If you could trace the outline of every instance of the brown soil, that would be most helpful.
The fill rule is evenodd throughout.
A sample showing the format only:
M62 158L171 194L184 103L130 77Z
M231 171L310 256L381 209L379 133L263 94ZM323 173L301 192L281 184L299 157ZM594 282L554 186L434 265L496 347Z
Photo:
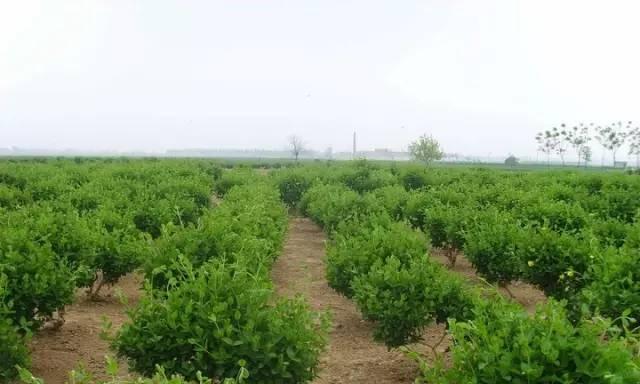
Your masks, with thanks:
M509 291L514 295L513 299L522 305L530 313L534 312L537 305L545 301L546 297L542 291L534 286L520 281L514 281L508 287ZM490 285L475 273L475 269L469 260L465 258L463 254L458 254L455 267L451 270L459 274L475 284L487 286ZM449 262L443 251L434 248L431 252L431 257L442 264L448 266ZM511 298L509 294L505 288L497 288L504 297Z
M117 330L127 319L126 313L126 307L117 296L123 295L128 302L128 306L135 305L141 294L141 277L133 274L122 278L115 287L103 287L99 301L92 301L87 299L84 290L79 290L74 304L67 308L65 316L66 323L58 330L44 329L36 334L31 342L32 360L31 370L34 376L44 379L46 384L64 384L68 378L68 372L82 365L95 379L106 379L105 372L105 355L114 355L109 349L108 343L100 338L102 327L103 317L112 322L113 330ZM120 372L122 377L129 376L126 362L120 361Z
M291 218L289 231L283 252L273 267L272 276L278 294L289 297L299 294L304 295L314 310L331 312L333 324L328 347L321 360L319 377L312 382L318 384L339 383L366 384L412 383L417 375L417 365L398 351L388 351L384 345L376 343L373 339L371 324L363 320L361 315L352 301L340 295L328 286L325 276L325 245L326 237L320 228L307 218ZM425 337L427 341L439 339L443 331L442 327L433 327L427 330ZM413 346L418 350L425 350L420 346Z

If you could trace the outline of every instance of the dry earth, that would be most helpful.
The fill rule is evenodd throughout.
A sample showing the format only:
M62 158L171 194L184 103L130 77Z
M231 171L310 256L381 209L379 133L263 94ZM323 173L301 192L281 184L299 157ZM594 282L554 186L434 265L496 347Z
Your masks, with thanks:
M129 306L136 304L141 294L141 277L132 273L122 278L115 287L104 287L101 293L102 300L98 301L88 300L83 290L78 291L74 304L67 308L65 317L66 322L59 330L44 329L35 335L31 343L32 363L31 371L37 377L44 379L46 384L64 384L68 378L68 372L81 365L97 379L105 379L105 358L107 354L114 355L109 349L108 343L100 338L104 317L113 323L113 329L116 330L127 320L126 307L117 296L125 297ZM128 374L126 362L120 362L121 376L125 378Z
M285 296L304 295L314 310L329 311L332 317L332 328L328 347L321 361L319 377L313 382L317 384L344 383L362 384L412 383L416 376L416 364L397 351L388 351L386 347L373 341L371 325L363 320L360 314L352 301L340 295L328 286L325 276L325 235L321 229L309 219L293 217L290 222L289 231L283 252L274 266L272 276L278 294Z

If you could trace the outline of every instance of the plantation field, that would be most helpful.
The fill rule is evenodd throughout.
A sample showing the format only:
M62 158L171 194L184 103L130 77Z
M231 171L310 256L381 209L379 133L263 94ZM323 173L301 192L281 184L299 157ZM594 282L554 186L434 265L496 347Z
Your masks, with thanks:
M343 383L640 383L640 360L637 329L640 312L640 176L619 172L561 168L512 169L382 162L222 162L198 159L76 159L7 159L0 162L0 382L63 382L71 369L74 382L148 382ZM104 367L103 355L112 355Z

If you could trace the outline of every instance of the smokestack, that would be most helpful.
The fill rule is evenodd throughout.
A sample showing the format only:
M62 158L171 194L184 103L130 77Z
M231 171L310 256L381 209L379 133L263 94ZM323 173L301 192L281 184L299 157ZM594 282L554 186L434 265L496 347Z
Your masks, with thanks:
M356 133L354 130L353 137L353 159L356 159L357 148L356 139Z

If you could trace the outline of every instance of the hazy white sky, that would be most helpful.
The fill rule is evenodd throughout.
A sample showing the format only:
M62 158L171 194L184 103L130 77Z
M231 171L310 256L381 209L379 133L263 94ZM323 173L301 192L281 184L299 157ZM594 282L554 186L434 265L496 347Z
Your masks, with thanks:
M358 131L360 148L386 147L400 149L423 132L436 136L448 152L482 155L497 154L535 155L534 133L562 122L640 120L640 2L635 0L434 0L430 1L316 0L275 1L263 0L198 1L176 0L0 0L0 147L11 147L158 150L185 147L245 148L284 148L287 136L296 132L315 149L348 150L353 130Z

